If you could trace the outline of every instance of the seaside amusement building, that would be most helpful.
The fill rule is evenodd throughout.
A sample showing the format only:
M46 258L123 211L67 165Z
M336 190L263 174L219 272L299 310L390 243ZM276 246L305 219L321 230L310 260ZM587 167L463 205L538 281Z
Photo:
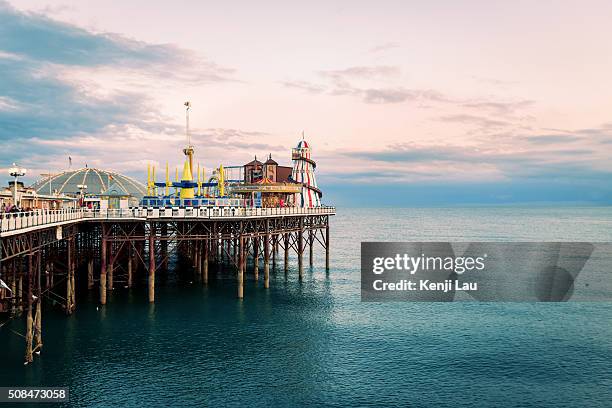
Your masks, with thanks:
M0 190L0 207L6 209L16 205L21 209L55 209L81 207L88 205L97 209L105 205L104 194L108 197L109 191L120 192L125 198L124 205L136 205L146 192L145 186L138 181L119 173L95 168L86 167L78 169L62 171L56 174L47 174L27 188L21 181L11 181L7 188ZM108 205L113 206L114 201L110 200ZM16 197L18 202L14 203Z
M314 172L317 164L312 160L310 146L303 138L292 152L293 167L279 165L270 154L265 162L259 161L256 155L253 160L242 166L224 166L220 164L218 168L214 169L210 178L206 180L204 168L194 166L194 148L191 144L189 129L189 114L191 104L187 103L186 126L187 145L183 152L185 156L181 179L177 167L175 181L171 183L168 164L166 164L165 182L156 182L156 168L149 166L147 173L147 192L141 201L143 207L182 207L187 208L210 207L248 207L259 208L282 207L314 208L321 207L322 191L318 188Z
M45 194L49 196L70 197L78 200L77 204L81 206L89 206L97 209L107 204L105 199L100 197L109 197L110 191L119 192L126 197L126 205L136 205L146 192L145 186L137 180L116 172L95 168L86 167L77 169L64 171L57 174L52 174L34 183L31 187L37 194ZM109 200L108 205L114 208L114 200Z
M260 162L257 158L243 166L244 170L244 183L240 183L234 184L231 188L232 193L237 195L244 199L246 204L256 207L295 207L294 196L301 191L301 186L291 179L291 167L287 166L280 166L274 159L273 161L271 153L265 163Z

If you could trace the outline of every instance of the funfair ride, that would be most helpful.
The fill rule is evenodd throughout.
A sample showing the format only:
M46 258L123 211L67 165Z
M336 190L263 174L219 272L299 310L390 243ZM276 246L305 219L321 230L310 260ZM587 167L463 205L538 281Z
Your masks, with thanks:
M269 157L266 163L255 161L242 166L230 166L226 169L221 163L218 168L213 170L210 179L206 181L204 169L198 164L194 170L194 148L191 142L189 124L190 102L185 102L186 112L186 147L182 150L185 156L181 179L177 168L174 182L170 181L169 167L166 163L165 182L155 182L155 166L148 165L147 182L147 195L141 200L141 205L147 207L191 207L214 206L251 207L298 207L305 208L320 207L322 194L317 185L314 173L317 164L311 159L311 148L302 135L302 139L292 151L293 167L283 167L288 171L282 179L277 179L277 172L281 167ZM257 168L253 168L247 179L248 168L254 163Z
M225 188L224 171L222 163L213 173L213 177L205 183L205 169L197 165L195 181L194 180L194 148L191 142L189 126L189 114L191 107L191 102L185 102L186 112L186 137L187 143L183 151L185 158L183 166L182 176L179 180L178 167L176 171L176 181L170 182L169 167L166 162L165 182L156 182L155 167L149 165L147 171L147 194L142 200L141 205L152 207L164 207L168 206L183 207L194 207L216 205L238 205L226 195Z
M298 207L308 208L321 206L322 191L318 188L314 172L316 164L311 158L311 148L304 138L304 134L302 132L302 138L299 142L296 148L292 149L292 158L293 162L292 179L296 182L302 184L301 192L296 194L295 201L295 205Z

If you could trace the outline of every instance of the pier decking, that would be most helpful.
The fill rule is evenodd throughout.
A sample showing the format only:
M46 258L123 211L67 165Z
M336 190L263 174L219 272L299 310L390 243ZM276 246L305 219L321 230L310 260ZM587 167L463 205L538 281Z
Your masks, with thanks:
M290 251L297 255L299 279L303 276L305 251L309 252L309 266L313 266L313 253L315 244L320 244L325 251L325 267L329 270L329 217L335 214L335 207L300 208L296 207L264 208L215 206L187 208L150 208L138 207L115 210L70 209L49 211L41 210L0 215L0 277L10 288L0 290L0 311L15 317L26 311L26 362L32 362L34 351L42 347L41 319L42 315L42 299L49 299L62 306L68 315L76 309L76 287L98 288L100 304L105 305L108 299L107 294L119 282L129 288L140 278L147 281L149 302L155 302L155 277L158 270L167 270L170 255L179 253L191 262L196 278L206 285L209 279L209 264L216 264L219 269L224 264L233 266L236 272L237 297L243 299L247 257L253 260L252 276L259 281L259 268L262 261L264 289L270 286L270 267L275 268L281 257L285 274L289 269Z

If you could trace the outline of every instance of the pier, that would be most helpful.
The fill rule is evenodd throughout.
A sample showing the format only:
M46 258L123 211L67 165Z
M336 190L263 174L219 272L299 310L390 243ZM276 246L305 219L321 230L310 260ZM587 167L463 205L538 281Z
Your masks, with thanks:
M77 309L78 299L76 288L87 286L88 290L98 290L100 306L106 304L110 293L120 281L122 286L131 287L137 282L146 280L148 287L148 302L155 302L155 281L157 270L168 270L168 260L174 254L179 253L191 262L196 280L207 286L212 263L219 268L223 265L229 265L236 275L236 298L243 299L248 259L252 264L252 279L263 280L264 290L270 287L270 269L276 268L288 273L290 253L297 257L299 279L304 275L304 256L308 254L308 266L313 267L313 249L320 246L325 252L325 269L329 269L330 248L329 217L335 214L335 207L318 207L254 208L227 207L172 208L138 208L99 210L82 209L42 210L4 214L0 214L0 275L9 287L0 301L0 310L14 318L26 313L25 348L25 362L32 362L34 354L42 348L42 308L43 298L60 307L69 315Z
M86 167L48 175L27 189L17 180L27 172L15 163L9 172L14 179L10 192L1 193L2 211L0 215L0 314L14 318L26 314L25 347L25 363L30 363L42 347L42 300L61 307L68 316L75 311L79 302L77 288L96 290L99 304L105 305L116 287L130 288L146 280L149 303L155 303L156 273L169 271L169 260L181 258L189 263L179 267L193 273L195 280L207 286L212 271L230 270L235 274L237 298L243 300L248 263L252 265L252 279L263 282L264 290L270 288L270 270L276 270L281 257L283 273L288 274L290 253L297 258L298 278L302 280L304 272L304 255L308 253L308 266L313 267L315 246L325 250L325 268L329 271L330 247L329 221L336 208L321 205L322 192L317 186L310 146L303 137L291 151L292 167L279 165L269 153L265 163L255 159L242 166L217 166L207 179L203 166L195 162L195 151L189 131L190 102L186 102L186 142L182 175L175 169L175 181L171 181L169 165L165 165L165 181L156 181L156 165L148 164L146 185L119 173ZM25 203L38 208L23 211Z

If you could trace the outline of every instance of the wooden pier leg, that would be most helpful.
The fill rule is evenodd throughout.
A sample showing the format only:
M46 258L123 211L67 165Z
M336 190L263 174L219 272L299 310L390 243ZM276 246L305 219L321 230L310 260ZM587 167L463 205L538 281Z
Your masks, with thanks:
M45 264L45 289L48 290L51 288L51 284L50 277L51 277L50 270L50 263L48 260Z
M229 264L230 264L230 240L228 239L224 239L223 242L222 248L222 252L223 262Z
M73 262L72 266L71 277L71 300L70 304L71 308L71 314L76 308L76 294L75 296L76 288L75 280L76 268L76 262Z
M302 280L303 278L303 262L304 242L303 236L304 228L303 217L301 217L300 220L300 228L298 232L297 248L298 262L299 279Z
M99 288L100 292L100 304L105 305L106 303L106 290L107 264L107 248L106 229L103 223L102 230L101 253L101 259Z
M311 269L313 266L313 252L314 236L314 232L313 230L309 230L308 234L309 250L309 265Z
M239 243L237 238L234 238L234 262L235 264L239 264Z
M286 275L288 273L289 263L289 234L285 232L284 237L284 271Z
M54 285L54 273L55 267L53 261L50 265L49 270L49 288L52 288Z
M112 242L109 242L108 247L109 245L109 258L107 276L107 291L111 291L113 290L114 280L114 258L113 247Z
M149 302L153 303L155 299L155 274L156 270L155 251L155 234L154 225L152 224L150 229L149 242L149 269L148 286L148 290Z
M42 298L41 275L41 255L39 251L37 258L37 295L36 312L34 326L35 326L34 335L34 350L39 352L42 348L43 343L42 340Z
M238 278L237 276L238 284L238 291L237 295L239 299L243 299L244 295L244 275L245 263L244 243L244 239L242 234L239 239L239 259Z
M18 299L16 289L16 285L17 278L15 265L15 261L14 258L11 264L12 273L11 286L12 299L11 304L11 316L14 317L17 315L17 303Z
M215 238L215 256L217 264L217 275L221 275L223 267L222 263L221 248L219 238Z
M131 243L128 243L128 249L127 270L127 287L130 288L132 287L133 275L133 249Z
M326 271L329 271L330 263L330 233L329 224L327 224L325 234L326 234L325 243L325 255L326 259L325 262ZM329 218L328 221L326 222L329 222Z
M202 268L202 279L204 284L208 284L208 260L209 244L208 240L204 241L203 242L203 247Z
M42 338L42 308L41 304L43 300L39 297L36 303L36 311L34 325L34 350L40 351L43 345Z
M94 271L93 273L94 265L93 258L92 258L88 260L87 268L88 270L88 288L89 290L93 289L94 285Z
M202 275L202 269L201 252L200 254L201 248L201 241L196 241L195 243L194 260L196 268L196 273L199 279Z
M26 363L31 363L33 360L33 349L32 345L33 341L33 335L32 331L33 327L32 304L33 300L32 297L33 293L32 289L33 283L33 276L32 253L28 253L28 279L27 302L27 308L26 331L26 344L25 359Z
M255 280L258 281L259 271L259 238L256 237L252 239L253 247L253 271Z
M161 246L162 268L164 272L168 270L168 241L167 239L163 239L160 244ZM161 227L161 233L162 237L167 238L168 234L168 225L164 222Z
M17 287L17 311L20 316L23 312L23 280L22 261L20 257L17 262L18 267L17 272L18 276Z
M73 281L72 277L73 269L73 263L72 259L73 253L73 240L69 239L67 243L67 260L66 264L67 268L66 283L66 297L65 310L66 314L70 315L72 311L72 287Z
M267 225L267 232L264 238L264 243L263 241L264 249L264 288L269 288L269 262L270 258L269 249L270 244L269 225Z
M276 259L278 248L278 235L274 234L273 236L272 234L272 269L275 270L276 268Z
M194 242L194 263L196 267L197 268L201 268L201 259L200 261L201 255L201 240L200 242L199 240ZM199 276L201 273L201 269L197 271Z

